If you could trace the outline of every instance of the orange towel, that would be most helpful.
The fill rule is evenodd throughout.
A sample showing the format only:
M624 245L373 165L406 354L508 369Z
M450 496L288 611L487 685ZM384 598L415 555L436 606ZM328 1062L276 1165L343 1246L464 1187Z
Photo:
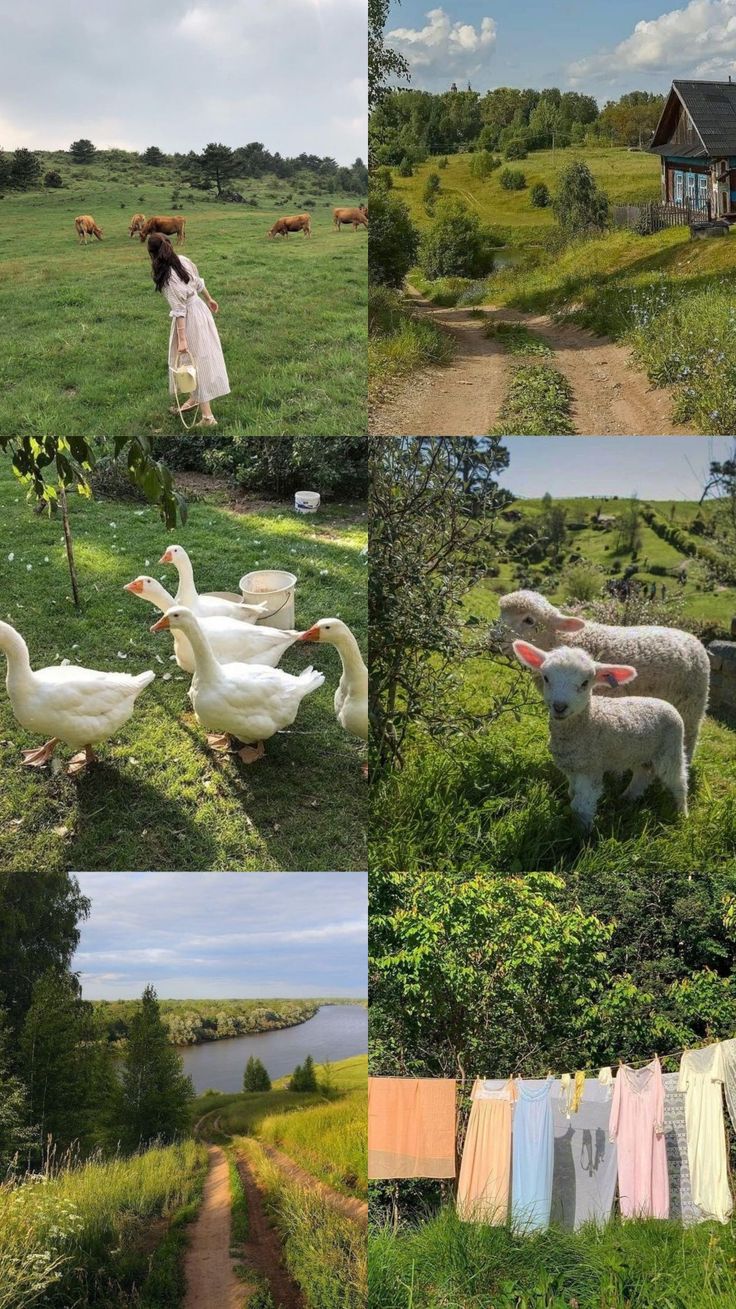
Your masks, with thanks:
M456 1168L456 1085L453 1079L437 1079L370 1078L369 1083L368 1114L368 1176L372 1179L407 1178L454 1178Z

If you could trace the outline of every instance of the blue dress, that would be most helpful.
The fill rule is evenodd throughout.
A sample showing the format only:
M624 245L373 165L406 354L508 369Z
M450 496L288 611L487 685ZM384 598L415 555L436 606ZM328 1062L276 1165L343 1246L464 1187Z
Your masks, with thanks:
M554 1154L554 1130L551 1094L555 1080L551 1077L544 1080L516 1079L515 1086L517 1097L513 1113L512 1170L512 1221L518 1229L529 1232L546 1228L549 1224L551 1207Z

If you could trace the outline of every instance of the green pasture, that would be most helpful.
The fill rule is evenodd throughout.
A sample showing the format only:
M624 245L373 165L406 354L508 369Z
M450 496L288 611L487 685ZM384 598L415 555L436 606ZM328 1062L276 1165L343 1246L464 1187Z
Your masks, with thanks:
M85 436L177 432L180 421L168 412L168 304L153 289L145 245L127 233L132 213L173 213L174 172L128 163L75 166L64 156L47 155L42 167L57 167L65 179L64 188L7 194L0 199L0 331L4 344L0 366L0 432L46 434L82 432ZM221 309L217 319L230 379L231 394L214 405L222 433L360 435L366 428L367 233L332 229L332 206L362 199L314 192L314 183L291 184L268 177L255 183L234 179L232 185L256 205L218 203L202 192L181 185L176 207L187 219L186 239L180 250L194 260ZM313 214L313 236L268 240L265 233L277 215L306 209ZM104 231L104 239L79 246L73 219L90 212Z
M259 765L243 766L237 758L211 753L186 699L189 679L173 662L170 637L148 631L157 615L153 607L122 590L124 583L141 573L151 573L175 592L176 571L157 563L167 544L176 539L191 555L199 590L237 590L240 576L257 567L284 567L298 576L296 623L305 627L320 617L341 616L366 645L365 567L366 518L362 506L326 506L317 518L302 519L281 503L240 515L202 500L191 503L188 524L167 535L154 508L144 504L69 499L83 603L80 614L73 608L59 519L34 516L23 488L7 469L0 471L0 617L16 626L26 639L35 668L67 658L93 667L133 673L152 668L158 677L139 698L134 715L116 738L100 745L100 762L78 778L21 767L20 749L36 744L14 720L4 688L0 689L0 865L4 870L283 869L364 869L365 784L361 778L362 746L338 727L332 702L341 664L334 648L302 645L288 651L281 666L296 673L310 662L327 674L324 686L305 700L292 730L272 738Z

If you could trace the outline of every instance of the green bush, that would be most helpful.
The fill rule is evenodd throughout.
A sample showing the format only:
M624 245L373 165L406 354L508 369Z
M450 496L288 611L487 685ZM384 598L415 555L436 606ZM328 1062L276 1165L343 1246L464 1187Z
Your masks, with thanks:
M429 230L422 236L419 255L419 263L425 275L432 280L448 276L471 278L482 277L492 270L493 264L493 251L490 235L482 226L478 217L459 200L447 200L441 205L439 214Z
M442 170L446 169L448 165L448 160L446 156L440 157L437 162L437 167Z
M207 456L207 464L213 471L223 472L244 489L284 497L288 496L305 483L315 486L323 496L342 496L362 498L367 494L367 468L364 437L304 436L297 437L283 436L276 442L270 437L237 435L220 439Z
M426 179L422 194L422 200L424 205L430 212L433 210L435 202L440 193L441 188L441 184L439 176L436 172L430 172Z
M43 181L46 188L61 188L63 185L63 180L61 174L56 170L50 170L45 173Z
M411 178L413 175L413 170L411 162L405 155L399 164L398 171L399 176L403 178Z
M496 169L500 166L500 162L497 158L487 151L481 150L474 153L471 158L470 169L471 175L479 180L485 180Z
M509 191L518 191L523 190L526 186L526 178L523 171L515 169L506 168L501 172L499 180L503 189Z
M549 206L551 202L551 197L549 189L545 183L537 183L532 187L530 198L532 206L540 208L544 208Z
M582 160L576 160L563 169L553 204L556 219L566 236L570 238L603 231L609 225L609 201L605 193L598 188L590 168Z
M371 175L371 185L372 189L377 190L390 191L393 186L393 178L391 170L388 166L381 166L374 171Z
M523 139L519 138L513 138L507 145L504 152L504 156L507 161L517 161L526 158L528 154L527 146Z
M407 206L400 199L390 196L387 192L373 188L370 199L369 281L374 285L401 286L407 273L415 262L419 243L419 234L411 220Z
M605 574L602 568L592 563L582 561L569 564L563 571L560 577L560 589L566 602L581 601L590 601L600 596L605 580Z

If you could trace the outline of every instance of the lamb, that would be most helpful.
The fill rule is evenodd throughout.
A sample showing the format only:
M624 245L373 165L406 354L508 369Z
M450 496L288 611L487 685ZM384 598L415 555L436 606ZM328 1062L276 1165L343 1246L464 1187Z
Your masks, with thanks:
M637 677L637 669L627 665L598 663L583 649L561 646L549 653L519 639L513 642L514 653L524 666L542 675L542 691L550 716L550 748L554 761L567 778L573 813L587 831L593 825L605 773L621 774L632 770L631 780L622 798L638 800L656 776L671 793L679 812L686 816L688 776L684 745L684 726L680 713L666 701L652 697L623 696L615 700L592 695L595 686L623 687Z
M539 648L549 652L564 643L570 647L584 649L593 659L605 661L615 660L628 663L637 669L637 682L631 693L637 696L654 696L669 701L679 712L684 723L686 756L689 765L693 756L708 703L710 666L706 649L695 636L679 629L650 625L628 627L607 625L563 614L538 592L522 590L501 597L500 613L503 624L519 638L534 641ZM596 690L609 696L621 694L618 688L605 686Z

